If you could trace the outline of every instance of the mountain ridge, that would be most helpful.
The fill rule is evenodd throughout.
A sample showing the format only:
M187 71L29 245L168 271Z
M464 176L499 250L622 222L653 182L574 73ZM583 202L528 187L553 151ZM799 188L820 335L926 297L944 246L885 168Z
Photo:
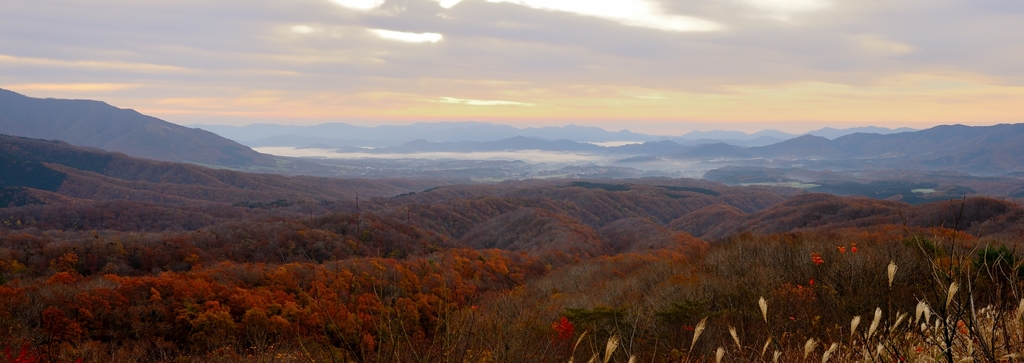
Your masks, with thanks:
M350 199L358 197L392 196L433 186L449 184L453 181L399 179L395 180L352 180L306 176L287 176L275 174L260 174L210 168L188 163L177 163L132 157L124 154L77 146L61 141L51 141L4 135L0 135L0 188L31 188L81 200L128 200L159 203L184 204L203 202L232 203L259 201L290 200L295 201Z
M161 120L130 109L121 109L100 101L33 98L0 88L0 133L40 139L59 139L75 145L93 147L150 159L231 167L258 166L268 167L275 165L274 156L259 153L243 145L205 130L189 128Z

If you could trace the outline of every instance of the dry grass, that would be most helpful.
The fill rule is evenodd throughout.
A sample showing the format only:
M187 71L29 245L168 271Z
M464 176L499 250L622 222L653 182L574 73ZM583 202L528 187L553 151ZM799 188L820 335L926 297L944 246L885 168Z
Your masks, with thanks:
M957 296L961 284L952 281L945 290L944 305L937 310L922 300L912 309L896 309L887 314L881 307L875 308L870 326L860 330L861 315L855 316L850 320L849 334L842 340L831 337L808 337L801 349L773 345L772 337L766 337L766 344L759 349L742 345L735 327L728 327L729 335L736 347L719 346L711 356L687 356L680 362L789 362L806 361L837 362L1015 362L1024 361L1024 298L1011 310L1000 310L993 306L974 308L975 296ZM771 304L762 296L758 301L760 315L771 331L768 311ZM695 330L689 351L693 350L706 326L707 318L703 318ZM898 270L898 266L891 262L885 271L890 288ZM766 354L771 346L776 348L770 355ZM750 352L761 352L755 356Z
M642 294L618 291L611 296L634 296L636 307L627 309L625 317L603 325L587 325L608 334L635 339L621 343L635 348L615 359L657 362L907 362L1024 362L1024 263L1013 241L994 241L965 236L954 230L939 230L925 239L920 233L892 234L896 239L830 234L803 236L754 236L714 250L689 272L679 272ZM644 319L645 307L663 308L666 301L694 301L678 306L676 322L661 322L652 327L623 324ZM586 294L603 294L600 289L583 289L572 304L584 304ZM658 291L671 291L674 297L662 298ZM620 286L625 282L606 282L601 286ZM703 312L704 316L685 315L693 311ZM804 281L802 288L789 281ZM777 286L790 286L782 294ZM806 256L813 256L826 262L821 263Z

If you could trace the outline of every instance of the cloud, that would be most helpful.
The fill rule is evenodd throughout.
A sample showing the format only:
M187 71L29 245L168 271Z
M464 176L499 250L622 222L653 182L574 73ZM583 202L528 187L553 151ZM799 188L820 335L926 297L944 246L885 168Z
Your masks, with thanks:
M650 0L606 0L600 1L578 0L485 0L491 3L507 3L519 5L534 9L550 11L565 12L583 16L594 17L614 21L627 26L642 27L674 32L713 31L724 29L722 25L713 21L690 16L667 14L660 4ZM437 2L442 8L449 9L465 0L431 0Z
M311 34L316 31L316 28L306 25L295 25L290 28L291 31L295 33L302 34Z
M416 33L404 32L381 29L369 29L370 32L381 38L385 39L411 43L437 43L443 39L443 35L436 33Z
M12 89L24 92L33 91L60 92L92 92L117 91L131 89L141 87L137 84L100 83L99 83L41 83L37 84L18 84L4 85L2 88Z
M452 7L463 1L464 0L432 0L437 2L441 7L447 9Z
M327 0L336 4L349 9L361 11L367 11L375 9L379 7L385 3L385 0Z
M440 103L461 104L479 106L534 106L534 104L517 102L496 100L485 100L463 99L447 97L441 97Z
M891 127L903 122L1024 122L1024 66L1024 3L989 0L898 1L884 0L590 0L405 0L332 2L328 0L100 1L49 0L4 2L0 20L0 85L33 88L33 96L102 99L118 106L150 111L171 121L244 124L255 122L319 123L340 120L361 124L451 120L483 120L516 124L573 123L632 129L643 123L683 128L692 123L744 122L752 129L761 121L773 127L811 120L851 124L887 121ZM693 31L693 19L714 23L719 31ZM907 86L879 86L886 82L918 78ZM123 90L109 85L139 85Z
M797 19L805 19L799 16L810 12L825 10L833 5L832 0L736 0L746 8L744 14L755 18L760 17L774 19L774 21L785 23L796 23Z
M752 6L769 11L785 13L810 11L819 10L828 6L828 2L824 0L742 0L746 3Z
M101 69L113 69L137 72L179 72L188 71L188 69L183 67L164 65L143 63L112 61L77 60L71 61L55 59L28 57L20 57L0 54L0 63L6 63L18 65L53 67L84 68Z
M535 9L564 12L616 21L624 25L649 28L667 31L688 32L714 31L723 29L722 25L712 21L688 16L666 14L658 3L645 0L606 0L602 1L582 0L485 0L492 3L510 3L524 6Z
M883 55L901 55L914 52L915 48L910 45L886 39L884 37L877 35L858 35L853 37L854 40L861 49L872 54Z

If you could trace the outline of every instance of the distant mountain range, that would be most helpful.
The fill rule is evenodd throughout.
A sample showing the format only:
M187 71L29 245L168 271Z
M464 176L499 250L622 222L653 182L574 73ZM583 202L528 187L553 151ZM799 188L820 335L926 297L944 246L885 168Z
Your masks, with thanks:
M274 156L259 153L243 145L208 131L180 126L128 109L120 109L103 102L83 100L39 99L0 89L0 134L46 139L57 139L76 145L120 152L133 156L166 161L185 162L217 166L237 167L252 166L275 166Z
M576 126L529 128L520 129L511 126L478 122L439 122L435 123L419 123L401 126L387 125L372 127L358 126L341 123L332 123L310 126L290 126L270 124L257 124L245 126L203 125L190 125L209 131L254 147L271 146L285 146L304 147L318 144L338 147L345 146L379 147L386 146L396 146L418 139L434 142L453 142L468 141L483 142L496 141L518 136L554 140L565 139L581 142L652 141L660 138L656 136L640 134L627 131L612 132L596 127Z
M271 124L257 124L245 126L207 125L190 125L195 127L210 131L252 147L371 147L375 148L399 146L414 140L422 140L432 142L492 142L516 137L539 138L550 140L568 140L583 143L672 141L682 145L695 145L721 142L732 145L751 147L772 144L801 136L774 130L765 130L750 134L738 131L694 131L681 136L648 135L624 130L614 132L595 127L570 125L561 127L519 128L505 125L477 122L440 122L436 123L419 123L403 126L387 125L371 127L337 123L331 123L309 126L291 126ZM872 133L885 134L914 131L908 128L890 129L878 127L860 127L848 129L825 128L807 133L832 139L854 133Z
M595 155L601 157L597 164L644 170L703 172L730 166L804 169L812 171L903 170L967 172L976 175L1024 175L1024 124L1008 124L980 127L957 125L941 126L919 131L870 127L847 129L824 128L799 136L769 129L751 134L734 131L696 131L677 137L648 135L626 131L611 132L595 127L575 126L527 128L476 122L419 123L414 125L365 127L338 123L309 126L256 125L244 126L202 126L210 131L180 126L127 109L120 109L99 101L32 98L0 89L0 134L65 141L71 144L120 152L136 157L249 170L337 176L348 175L373 175L385 165L374 161L347 163L286 159L260 153L229 138L255 146L316 147L361 154L351 157L377 159L400 157L415 159L418 153L514 152L524 150ZM487 164L501 175L530 175L531 170L522 166ZM390 163L392 169L408 169L410 164ZM13 166L19 162L17 158L8 160ZM436 171L437 166L422 166Z
M764 146L744 147L721 142L705 143L692 146L666 140L607 147L567 139L553 140L520 136L489 142L466 141L452 142L434 142L420 139L397 146L369 149L342 146L339 151L364 153L369 156L380 155L444 152L460 153L533 150L595 154L620 159L634 167L643 168L642 164L655 160L680 160L728 165L765 166L798 166L817 170L880 169L937 170L953 170L985 175L1003 175L1015 172L1024 172L1024 124L1004 124L992 126L973 127L960 125L940 126L920 131L885 134L869 133L854 133L831 140L823 136L805 135Z

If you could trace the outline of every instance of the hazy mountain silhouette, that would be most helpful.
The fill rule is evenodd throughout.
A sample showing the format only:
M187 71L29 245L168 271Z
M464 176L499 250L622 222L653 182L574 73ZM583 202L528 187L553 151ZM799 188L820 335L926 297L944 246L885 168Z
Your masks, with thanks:
M635 141L652 141L666 138L658 136L634 133L627 130L612 132L596 127L570 125L557 127L519 128L506 125L478 122L437 122L406 125L359 126L342 123L330 123L309 126L264 124L256 124L244 126L204 125L192 125L254 147L265 146L285 146L304 147L311 144L305 138L317 139L317 143L344 146L380 146L381 142L393 146L420 139L432 142L456 142L465 141L488 142L497 141L519 136L552 140L564 139L580 142ZM275 137L289 135L291 139L279 139Z
M351 199L357 197L392 196L444 183L408 179L386 180L363 180L248 173L229 170L208 168L192 164L158 161L131 157L123 154L72 145L64 142L0 135L0 188L29 188L70 198L86 200L112 200L185 205L200 202L235 203L239 202L289 200L293 201Z
M865 170L895 169L914 170L951 170L984 175L999 175L1024 171L1024 124L1003 124L991 126L945 125L919 131L884 134L870 133L854 133L831 140L821 136L806 135L770 145L750 148L737 148L733 154L738 158L743 158L742 150L754 156L770 160L809 161L817 169L844 169L853 168ZM699 147L689 152L698 156L717 157L724 153L699 153Z
M943 125L920 131L885 135L869 134L852 134L832 140L830 144L850 157L865 158L874 158L882 162L904 165L906 169L938 169L957 170L980 174L1003 174L1011 172L1024 171L1024 124L1001 124L992 126Z
M274 166L273 156L258 153L247 147L207 131L180 126L128 109L120 109L100 101L31 98L14 92L0 89L0 133L34 138L63 140L75 145L92 147L125 153L133 156L160 160L235 167L250 166Z
M641 142L672 141L685 146L692 146L722 142L727 144L746 147L764 146L801 136L774 130L764 130L749 134L741 131L693 131L680 136L655 135L632 132L628 130L610 131L595 127L573 125L519 128L507 125L478 122L437 122L406 125L359 126L343 123L329 123L308 126L296 125L256 124L244 126L210 125L192 125L252 147L309 147L314 145L337 147L351 146L362 147L381 147L398 146L414 140L423 140L433 142L459 142L463 141L492 142L517 137L542 138L548 140L569 140L583 143L626 141ZM858 132L868 132L884 134L914 130L905 128L895 130L879 127L862 127L847 129L826 128L806 133L831 139Z
M782 132L777 130L764 130L749 134L739 131L731 131L714 130L710 131L693 131L673 139L678 142L686 140L733 140L746 141L766 137L780 140L784 140L796 137L799 135Z
M940 126L925 130L884 134L870 133L855 133L831 140L825 137L807 134L765 146L745 147L723 142L704 143L693 146L682 145L675 141L663 140L617 146L603 146L566 139L551 140L544 138L519 136L493 141L473 141L439 142L418 139L396 146L362 149L349 146L316 145L322 147L372 154L409 154L439 152L461 153L534 150L602 155L634 165L666 159L701 161L713 161L727 165L734 160L750 166L771 166L778 163L799 163L813 170L870 170L893 169L920 170L952 170L989 175L1024 171L1024 124L973 127L960 125Z
M919 130L905 127L893 129L871 126L859 127L844 129L839 129L828 127L806 133L808 135L820 136L828 139L832 139L856 133L890 134L894 133L911 132L917 131Z
M774 144L750 149L754 154L766 157L796 159L831 159L844 156L844 152L831 145L831 141L824 137L809 135L805 135L799 137Z
M730 158L738 159L753 157L747 148L742 147L719 142L720 143L716 143L699 145L691 149L673 156L673 157L683 159L700 160Z
M880 170L891 169L914 170L953 170L986 175L1024 172L1024 124L973 127L960 125L941 126L919 131L866 127L842 130L825 128L799 136L769 129L751 134L733 131L698 131L674 138L634 133L627 130L612 132L595 127L575 126L524 128L477 122L442 122L395 126L367 127L336 123L311 126L253 125L242 127L215 126L211 128L230 133L237 139L261 140L268 145L298 147L314 146L370 153L481 152L535 150L606 155L611 159L630 161L634 167L642 168L645 161L657 162L665 159L714 160L717 165L730 165L730 159L743 160L743 165L792 167L798 163L811 170ZM0 89L0 133L34 138L63 140L76 145L93 147L151 159L233 167L275 167L275 158L207 131L179 126L127 109L120 109L98 101L32 98ZM603 147L591 142L643 141L639 144ZM313 166L301 170L314 169L332 175L332 169ZM356 142L373 144L374 149L357 148ZM754 146L766 142L782 140L768 145ZM5 160L13 165L21 161Z

